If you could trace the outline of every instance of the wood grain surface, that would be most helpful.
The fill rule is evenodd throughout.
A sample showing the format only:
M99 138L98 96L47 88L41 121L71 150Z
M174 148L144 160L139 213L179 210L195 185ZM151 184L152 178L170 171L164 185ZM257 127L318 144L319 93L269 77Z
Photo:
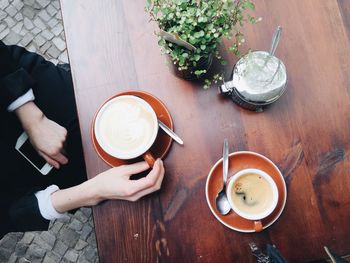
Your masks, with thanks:
M94 207L93 211L100 262L255 262L248 245L251 241L263 248L267 243L275 244L289 262L303 262L326 257L324 245L342 256L350 252L350 163L349 159L350 127L349 115L350 107L350 2L346 0L262 0L256 1L256 15L264 18L258 25L245 27L246 43L242 50L269 50L271 37L276 26L281 24L283 32L276 54L285 63L288 73L288 85L286 93L274 104L262 113L253 113L240 108L227 99L219 95L215 87L203 91L200 84L176 78L166 65L166 58L162 56L154 33L157 28L144 11L144 0L61 0L64 24L81 126L86 164L89 178L108 168L94 151L90 137L90 127L95 112L104 100L119 92L127 90L142 90L153 93L166 104L172 115L176 132L184 139L185 147L173 144L165 159L166 175L161 190L135 203L120 201L108 201ZM275 162L282 172L287 183L288 197L285 209L281 216L272 226L260 233L246 234L233 231L220 224L209 210L205 196L205 184L208 173L213 165L221 157L223 138L228 138L231 146L231 151L248 150L263 154ZM223 55L231 62L225 68L227 78L236 59L223 50Z

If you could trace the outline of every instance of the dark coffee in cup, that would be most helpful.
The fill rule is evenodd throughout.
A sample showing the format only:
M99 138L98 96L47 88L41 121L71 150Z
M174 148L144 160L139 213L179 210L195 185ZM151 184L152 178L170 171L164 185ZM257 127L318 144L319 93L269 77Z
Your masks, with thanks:
M278 190L276 185L272 178L266 173L257 169L246 169L237 173L230 179L227 190L228 199L233 210L242 217L252 220L259 220L269 215L273 211L277 204L278 198Z

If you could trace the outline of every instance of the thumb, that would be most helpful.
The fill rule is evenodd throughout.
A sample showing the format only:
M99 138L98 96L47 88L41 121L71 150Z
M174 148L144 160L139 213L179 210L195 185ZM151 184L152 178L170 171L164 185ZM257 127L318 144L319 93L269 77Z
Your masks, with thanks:
M46 161L48 163L57 169L61 168L60 167L59 163L44 153L40 151L39 152L38 151L39 155L43 157Z

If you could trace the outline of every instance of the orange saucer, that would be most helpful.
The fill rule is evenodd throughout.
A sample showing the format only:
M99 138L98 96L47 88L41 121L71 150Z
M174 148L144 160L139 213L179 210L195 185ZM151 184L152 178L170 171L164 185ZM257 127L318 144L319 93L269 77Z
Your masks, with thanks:
M285 181L281 173L275 164L270 160L264 156L257 153L245 151L231 153L229 156L229 166L228 179L240 170L251 168L255 168L264 171L272 177L276 184L279 192L279 199L275 210L267 217L261 220L264 229L265 229L274 223L280 216L286 204L287 192ZM217 194L222 188L223 183L222 160L221 158L212 168L207 178L206 185L206 197L208 205L210 209L216 218L216 219L229 228L241 232L255 232L254 227L254 221L248 220L239 216L231 210L228 215L223 216L218 211L216 207L215 201Z
M173 130L173 122L170 114L164 103L157 98L153 95L149 93L142 91L128 91L120 93L113 96L104 102L96 113L93 120L91 128L91 136L94 148L101 159L105 161L109 165L113 167L119 166L124 164L128 164L144 160L140 158L128 160L122 160L114 157L105 152L100 146L97 141L94 132L95 121L97 114L104 104L110 100L118 96L125 95L132 95L137 96L143 99L150 104L156 113L159 120L166 124L169 128ZM164 158L170 148L172 140L163 130L159 129L157 137L153 145L150 150L154 158Z

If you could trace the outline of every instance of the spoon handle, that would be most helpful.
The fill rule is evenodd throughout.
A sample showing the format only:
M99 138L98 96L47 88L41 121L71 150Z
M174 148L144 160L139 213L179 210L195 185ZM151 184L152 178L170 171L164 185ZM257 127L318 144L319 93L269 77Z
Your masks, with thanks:
M226 184L228 175L228 163L229 153L228 140L226 139L224 140L223 153L223 176L224 188L226 188Z
M278 26L275 31L273 36L271 45L270 52L269 52L272 57L274 54L280 39L282 28L281 26Z

